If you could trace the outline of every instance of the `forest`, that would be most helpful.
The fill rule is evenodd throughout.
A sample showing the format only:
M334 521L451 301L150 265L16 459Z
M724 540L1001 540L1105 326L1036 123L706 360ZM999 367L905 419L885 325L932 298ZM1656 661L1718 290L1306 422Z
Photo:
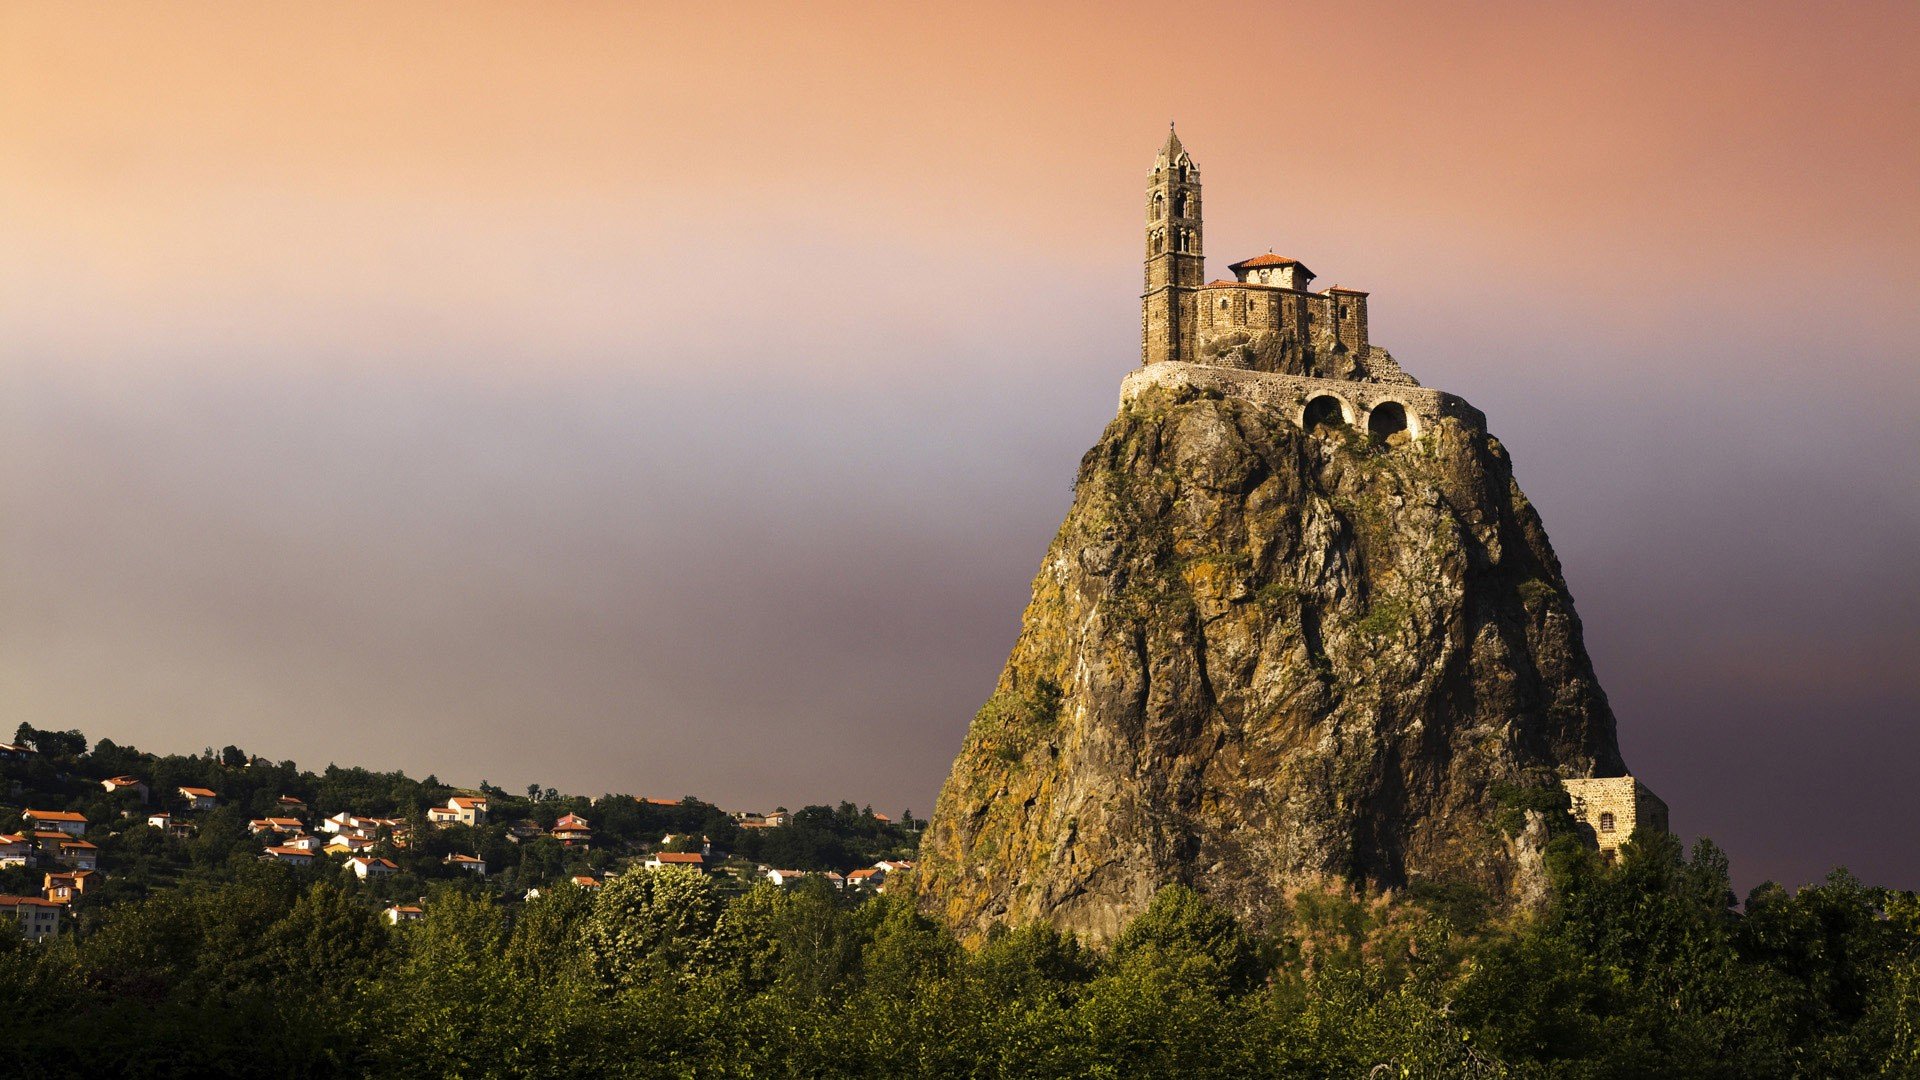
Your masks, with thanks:
M1338 889L1300 892L1271 925L1245 926L1196 891L1170 883L1116 940L1097 948L1041 926L1013 927L968 944L917 911L906 877L881 892L834 889L818 876L784 887L680 869L611 873L597 890L558 885L526 892L459 875L420 881L424 919L390 925L382 891L328 866L288 867L238 852L194 863L84 911L73 931L39 944L0 938L0 1007L11 1023L8 1075L52 1078L88 1068L121 1077L223 1076L1042 1077L1902 1077L1920 1075L1920 900L1836 873L1797 892L1765 884L1737 903L1725 856L1712 844L1643 833L1610 865L1561 830L1550 850L1551 901L1540 911L1508 912L1470 889L1429 886L1383 896ZM364 803L396 779L334 777Z

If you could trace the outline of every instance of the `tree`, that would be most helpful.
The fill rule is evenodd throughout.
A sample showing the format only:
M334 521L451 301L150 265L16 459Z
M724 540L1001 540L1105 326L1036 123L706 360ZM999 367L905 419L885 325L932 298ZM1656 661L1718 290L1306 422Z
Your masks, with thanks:
M1243 990L1255 984L1262 974L1256 945L1228 911L1184 885L1167 885L1156 894L1145 912L1135 918L1114 942L1111 957L1116 964L1141 963L1182 968L1191 979L1225 990Z
M692 981L710 973L717 961L712 937L722 909L716 887L704 873L675 867L626 874L603 886L581 936L594 974L607 986L630 987L653 980Z

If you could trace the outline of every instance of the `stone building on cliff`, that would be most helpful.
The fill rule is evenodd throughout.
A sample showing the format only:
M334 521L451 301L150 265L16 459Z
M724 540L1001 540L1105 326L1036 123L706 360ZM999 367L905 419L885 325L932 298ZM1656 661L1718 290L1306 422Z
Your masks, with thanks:
M1073 503L1040 564L1022 626L992 695L974 718L923 838L915 882L921 905L976 941L998 924L1043 921L1098 941L1111 940L1169 882L1193 886L1255 926L1278 925L1298 889L1460 886L1520 907L1545 899L1550 818L1535 799L1517 823L1506 793L1568 787L1574 815L1609 852L1637 826L1663 827L1665 808L1628 773L1566 581L1537 512L1518 487L1507 451L1465 399L1422 386L1370 338L1367 292L1335 286L1314 292L1315 275L1300 260L1269 252L1231 264L1232 280L1205 277L1201 173L1171 132L1154 162L1146 193L1142 363L1123 379L1118 412L1076 472Z
M1147 193L1145 279L1142 318L1142 355L1149 372L1135 374L1124 393L1137 393L1166 381L1201 382L1290 407L1297 422L1308 428L1324 423L1348 424L1387 439L1403 433L1414 439L1443 416L1453 416L1472 429L1485 430L1484 416L1460 398L1424 388L1400 368L1388 352L1368 339L1368 292L1338 285L1316 292L1309 289L1316 275L1301 261L1269 252L1230 265L1234 279L1205 282L1200 170L1172 130L1154 162ZM1250 379L1222 374L1220 369L1260 373L1274 378Z

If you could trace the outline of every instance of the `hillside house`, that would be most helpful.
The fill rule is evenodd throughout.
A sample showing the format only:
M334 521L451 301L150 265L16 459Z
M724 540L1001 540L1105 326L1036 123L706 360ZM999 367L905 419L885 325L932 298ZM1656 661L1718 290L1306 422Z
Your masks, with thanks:
M59 863L76 869L90 871L98 868L99 848L90 842L82 840L71 840L60 843L57 856Z
M784 886L796 883L805 877L809 876L809 872L797 870L785 870L760 867L760 874L763 879L777 886Z
M485 878L487 872L485 860L474 856L456 853L448 856L445 861L448 865L452 865Z
M276 806L279 811L284 814L298 815L306 813L307 807L303 800L290 795L283 795L277 798Z
M28 747L10 743L0 743L0 760L11 761L23 761L34 755L35 751Z
M360 820L350 813L345 811L341 811L322 820L319 827L322 831L331 834L335 834L343 832L357 831L361 829Z
M216 792L202 787L179 787L178 792L180 798L186 802L187 808L191 811L203 811L215 809L218 805L218 797Z
M262 858L268 860L298 867L311 866L319 855L309 848L286 845L277 845L265 848Z
M33 843L27 836L20 834L0 834L0 868L27 866L31 861L34 849Z
M341 833L334 836L326 844L323 850L330 855L352 855L369 850L375 846L375 841L367 837L356 834Z
M271 817L267 818L253 819L249 824L249 833L256 836L265 833L273 833L290 834L300 832L303 828L303 823L296 818L286 817Z
M670 867L677 867L702 871L707 870L707 859L703 854L695 853L657 852L649 856L642 865L645 869L654 870Z
M884 885L887 875L887 871L876 867L869 867L853 871L846 876L847 886L855 888L869 888L877 892L884 892Z
M891 872L907 871L913 869L915 864L912 860L902 859L888 859L879 861L873 864L876 868Z
M442 825L454 823L477 827L485 824L488 803L486 797L466 796L454 796L443 806L430 807L427 811L427 817L430 823Z
M43 895L47 900L60 904L69 904L77 897L84 894L99 876L97 871L89 869L47 873L43 876Z
M23 816L37 831L54 831L75 837L83 836L86 832L88 825L86 817L82 814L65 811L42 810L28 809Z
M16 919L21 935L30 942L37 942L56 936L60 931L60 917L62 905L40 897L31 897L0 895L0 916L11 916Z
M384 916L390 924L396 925L421 921L424 917L424 912L422 908L412 905L395 905L388 908L383 912Z
M602 882L597 878L587 875L575 875L570 879L572 884L577 887L591 891L597 890L602 887Z
M285 838L280 846L313 852L319 852L323 850L325 844L321 838L310 834L300 833Z
M149 798L149 786L143 781L131 776L120 776L101 781L103 789L110 794L126 791L130 791L136 794L141 803L146 803Z
M349 859L347 865L357 878L363 881L387 877L397 872L399 868L396 864L384 858L355 857Z
M581 816L569 813L559 819L551 831L551 835L565 846L583 848L589 846L591 838L591 829L588 820Z

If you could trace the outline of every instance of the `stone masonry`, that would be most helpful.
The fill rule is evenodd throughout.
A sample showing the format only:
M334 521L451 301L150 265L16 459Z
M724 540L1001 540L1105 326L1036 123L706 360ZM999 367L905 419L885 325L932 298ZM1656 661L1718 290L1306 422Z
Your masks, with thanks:
M1171 132L1155 160L1147 194L1145 281L1142 312L1143 369L1126 379L1122 402L1149 387L1176 383L1234 393L1286 408L1304 428L1318 421L1355 426L1386 438L1403 431L1414 440L1443 418L1453 418L1472 430L1485 430L1483 414L1460 398L1424 388L1368 337L1367 292L1336 285L1318 293L1308 289L1315 275L1300 261L1268 252L1231 265L1235 278L1205 282L1200 173L1176 134Z
M1582 831L1608 860L1616 858L1621 847L1639 827L1662 833L1668 831L1668 809L1665 803L1646 786L1631 775L1626 776L1562 780L1570 796L1572 814Z

